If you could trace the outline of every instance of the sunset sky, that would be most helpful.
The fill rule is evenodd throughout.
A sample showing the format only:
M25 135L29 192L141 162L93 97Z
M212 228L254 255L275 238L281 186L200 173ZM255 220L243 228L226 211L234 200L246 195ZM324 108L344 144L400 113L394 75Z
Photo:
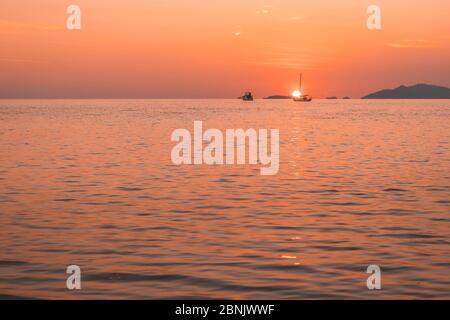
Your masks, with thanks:
M276 94L290 94L297 86L299 70L304 74L303 92L319 98L330 95L358 97L373 91L402 84L428 83L450 87L450 0L411 0L407 1L385 0L278 0L229 0L225 1L187 0L0 0L0 98L42 97L83 98L233 98L250 89L258 97ZM382 31L371 31L366 28L367 6L375 3L382 8ZM81 6L82 29L77 31L66 30L66 9L71 3Z

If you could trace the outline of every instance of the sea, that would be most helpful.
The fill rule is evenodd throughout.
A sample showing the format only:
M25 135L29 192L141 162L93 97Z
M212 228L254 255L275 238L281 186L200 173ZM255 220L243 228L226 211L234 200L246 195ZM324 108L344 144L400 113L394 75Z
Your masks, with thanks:
M257 100L250 102L230 99L180 100L0 100L0 298L81 299L427 299L450 298L450 100L314 100L309 103L296 103L290 100ZM244 164L205 165L174 165L170 154L176 143L171 138L173 131L182 127L193 133L194 121L202 121L204 129L215 128L224 132L229 128L279 129L279 169L276 175L260 175L260 165ZM69 290L67 267L79 266L81 290ZM371 275L369 266L378 266L381 290L368 290L367 281Z

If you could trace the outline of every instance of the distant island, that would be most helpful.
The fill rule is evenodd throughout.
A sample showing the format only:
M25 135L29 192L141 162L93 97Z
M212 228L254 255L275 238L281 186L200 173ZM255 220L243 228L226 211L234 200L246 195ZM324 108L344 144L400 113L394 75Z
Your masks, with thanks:
M291 96L281 95L273 95L263 98L266 99L292 99L292 97ZM338 97L334 96L328 96L330 97L326 97L326 99L333 99L331 100L339 99ZM346 96L341 99L352 99L348 96Z
M277 95L273 95L271 96L266 97L263 99L289 99L293 98L291 96Z
M403 85L395 89L387 89L376 92L363 97L361 99L450 99L450 88L445 87L426 84L417 84L409 87Z

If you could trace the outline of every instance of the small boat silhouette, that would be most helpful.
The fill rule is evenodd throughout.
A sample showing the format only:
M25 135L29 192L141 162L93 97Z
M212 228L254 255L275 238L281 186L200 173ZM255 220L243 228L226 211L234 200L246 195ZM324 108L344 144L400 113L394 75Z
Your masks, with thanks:
M253 101L253 97L251 92L245 92L245 94L241 97L239 98L242 99L244 101Z
M296 102L308 102L312 101L312 97L308 95L303 95L301 94L302 78L302 73L300 73L299 88L298 92L301 93L297 96L293 96L293 100Z

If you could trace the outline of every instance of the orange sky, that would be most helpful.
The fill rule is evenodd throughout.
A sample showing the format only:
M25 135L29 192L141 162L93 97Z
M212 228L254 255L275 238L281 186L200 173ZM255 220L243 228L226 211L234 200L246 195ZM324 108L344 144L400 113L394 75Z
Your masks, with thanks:
M201 0L57 0L0 0L0 97L141 98L186 98L235 97L250 89L258 97L274 94L290 94L296 87L299 70L304 72L303 92L318 97L333 95L358 97L378 89L422 82L450 86L450 0L412 0L406 1L384 0L283 0L275 1L244 0L211 1ZM382 9L382 31L369 31L366 27L366 10L369 4L379 4ZM66 7L71 4L80 5L82 12L82 28L79 32L66 30Z

